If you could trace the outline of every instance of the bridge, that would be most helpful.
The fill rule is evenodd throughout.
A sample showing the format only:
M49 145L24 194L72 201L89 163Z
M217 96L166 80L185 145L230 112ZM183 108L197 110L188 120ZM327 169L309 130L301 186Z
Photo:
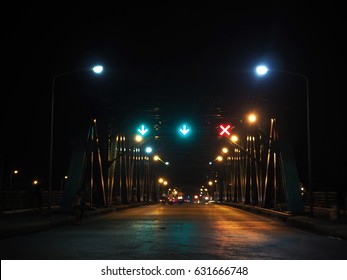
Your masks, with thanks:
M223 202L233 202L291 213L303 213L304 209L300 183L288 118L282 113L275 116L264 112L251 122L248 119L247 111L239 106L232 104L225 99L207 97L181 98L156 97L152 99L148 97L135 100L115 99L104 100L103 111L98 117L90 119L74 136L74 143L69 165L68 176L61 205L61 209L70 209L72 198L77 189L83 188L87 194L87 204L92 207L97 204L108 208L111 204L157 201L171 188L177 188L191 197L202 187L207 188L211 199ZM164 186L157 182L161 175L168 179L169 185ZM145 150L149 146L153 147L153 153L148 155ZM153 161L153 154L161 155L158 162ZM135 141L135 135L141 136L142 142Z

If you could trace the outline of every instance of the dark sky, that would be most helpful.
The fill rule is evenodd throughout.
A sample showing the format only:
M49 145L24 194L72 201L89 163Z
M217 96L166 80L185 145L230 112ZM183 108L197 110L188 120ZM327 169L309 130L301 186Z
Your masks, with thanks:
M267 107L273 114L289 106L293 121L292 128L295 132L295 121L300 140L305 144L305 107L306 89L304 79L278 73L262 80L256 79L252 72L258 62L265 62L271 67L307 75L309 82L311 121L312 155L315 172L330 179L344 164L345 154L337 148L343 148L342 134L344 125L342 121L345 70L346 54L345 32L346 17L341 6L332 1L322 4L309 4L304 1L273 4L243 5L208 5L197 8L181 8L173 5L159 8L119 8L115 5L99 3L73 3L48 6L35 4L4 7L1 22L2 50L1 140L0 153L5 170L3 174L6 181L10 170L16 168L25 170L27 179L34 177L45 178L48 172L51 86L51 80L54 75L90 66L99 63L104 65L105 73L98 78L89 73L69 75L56 81L55 124L58 142L68 142L76 127L90 117L105 112L105 104L111 104L116 100L129 104L138 98L153 104L156 99L171 102L196 104L203 98L218 98L224 102L230 102L235 110L249 105L256 109ZM304 170L305 161L299 161L298 166ZM186 113L190 106L176 110ZM68 157L68 152L60 151Z

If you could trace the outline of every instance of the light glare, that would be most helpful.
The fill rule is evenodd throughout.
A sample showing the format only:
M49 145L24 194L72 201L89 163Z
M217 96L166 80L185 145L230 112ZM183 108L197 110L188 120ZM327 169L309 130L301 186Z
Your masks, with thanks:
M136 135L135 138L136 143L137 142L141 142L143 139L144 138L140 135Z
M233 142L237 142L238 141L238 137L236 135L232 135L231 140Z
M152 153L153 150L152 147L146 147L146 151L145 149L146 153Z
M254 123L256 120L256 115L254 114L250 114L248 118L248 119L250 123Z
M259 75L264 75L268 72L268 68L264 65L259 65L261 66L257 66L256 69L256 73Z
M93 70L96 74L100 74L103 70L103 66L99 65L98 65L94 67L93 66Z

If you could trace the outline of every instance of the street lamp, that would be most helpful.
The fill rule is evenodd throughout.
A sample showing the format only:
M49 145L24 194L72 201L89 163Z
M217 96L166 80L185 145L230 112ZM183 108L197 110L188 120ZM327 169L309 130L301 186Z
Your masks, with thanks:
M158 180L158 189L159 195L160 193L159 199L164 203L166 195L167 195L166 190L165 192L163 186L167 186L168 185L168 181L161 177Z
M51 200L52 184L53 162L53 146L54 124L54 104L55 84L55 80L60 77L69 75L81 72L92 71L97 74L100 74L103 70L103 66L99 65L98 65L91 68L87 68L77 69L72 71L59 73L54 76L53 75L52 82L51 103L51 117L50 138L50 143L49 164L49 172L48 193L48 212L50 215L51 211Z
M62 176L61 183L61 191L64 191L65 185L65 183L68 178L68 177L66 174L63 178Z
M309 103L309 88L308 77L305 75L300 73L289 71L278 69L271 69L272 72L273 71L283 73L304 78L306 85L306 102L307 110L306 108L307 117L306 115L307 121L307 150L308 172L308 182L310 198L310 215L312 218L313 214L313 206L312 195L312 191L311 164L311 160L310 129L310 124ZM265 65L260 65L256 67L256 73L261 76L267 74L268 71L271 71Z
M156 161L160 161L166 165L169 165L169 163L167 160L166 162L161 159L158 155L154 155L153 160Z
M250 122L251 124L256 122L257 118L257 116L253 113L251 113L248 117L249 124Z
M214 162L219 161L219 162L223 161L223 156L219 155L215 158L214 159L214 160L209 162L209 165L212 165Z
M149 146L145 148L145 152L148 154L151 154L153 150L153 148Z
M13 170L10 175L10 187L12 191L13 189L13 176L18 174L20 172L17 170Z

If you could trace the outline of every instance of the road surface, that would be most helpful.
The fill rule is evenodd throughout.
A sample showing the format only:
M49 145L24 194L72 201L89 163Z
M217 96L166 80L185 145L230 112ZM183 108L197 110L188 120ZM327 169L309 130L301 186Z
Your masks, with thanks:
M44 259L53 260L64 260L68 259L83 260L87 259L92 260L177 260L181 259L200 260L286 260L316 259L327 260L347 259L347 241L332 237L319 235L295 228L290 227L283 222L223 205L215 204L196 204L191 203L179 205L149 205L113 213L106 216L100 216L79 225L69 225L42 232L10 238L0 240L1 260L11 259L32 260Z

